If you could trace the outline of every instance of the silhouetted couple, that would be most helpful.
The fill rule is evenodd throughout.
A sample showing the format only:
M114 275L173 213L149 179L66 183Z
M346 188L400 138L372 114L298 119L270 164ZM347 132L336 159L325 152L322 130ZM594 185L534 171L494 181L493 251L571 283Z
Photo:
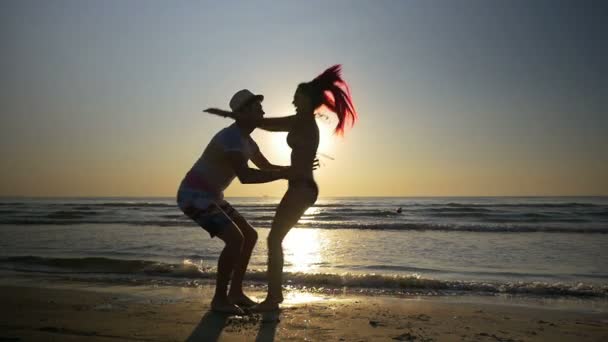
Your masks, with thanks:
M338 116L338 122L335 132L342 135L347 124L352 126L357 118L348 87L341 77L340 65L334 65L310 82L299 84L294 94L293 103L296 109L296 115L265 119L262 107L263 96L254 94L248 90L241 90L234 95L229 104L232 112L209 107L205 112L234 119L235 123L223 129L215 135L182 181L177 196L177 202L182 211L211 235L220 239L226 244L218 259L216 290L211 304L212 310L232 314L243 314L242 308L250 308L254 311L260 312L277 310L283 300L282 287L283 257L282 242L289 230L295 225L306 210L314 204L318 196L318 188L313 176L313 170L317 167L316 156L319 140L319 131L315 118L315 112L324 106ZM223 192L231 183L236 176L242 184L266 183L281 179L288 179L288 188L277 208L268 238L268 291L266 299L258 305L244 294L242 284L249 260L257 239L257 231L223 197ZM292 149L290 166L279 166L271 164L261 152L250 134L256 127L266 130L288 132L287 143ZM250 168L247 161L252 161L259 169Z

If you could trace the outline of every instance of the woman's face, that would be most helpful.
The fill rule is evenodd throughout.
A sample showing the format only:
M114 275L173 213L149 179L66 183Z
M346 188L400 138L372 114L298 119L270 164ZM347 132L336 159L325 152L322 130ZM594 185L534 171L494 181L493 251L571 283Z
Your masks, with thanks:
M297 112L302 112L311 111L311 102L310 97L299 89L295 91L294 97L293 102L292 102L295 107Z

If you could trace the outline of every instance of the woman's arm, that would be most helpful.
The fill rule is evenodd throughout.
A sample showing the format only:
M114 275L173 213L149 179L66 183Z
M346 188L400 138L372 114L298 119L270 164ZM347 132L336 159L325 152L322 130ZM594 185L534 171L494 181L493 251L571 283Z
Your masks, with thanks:
M277 132L280 131L289 131L291 128L296 118L296 115L291 115L289 116L278 117L268 118L263 118L256 121L255 126L264 130ZM236 112L228 111L216 108L208 108L204 110L204 112L224 117L228 117L237 120L244 119L242 120L247 120L246 116L241 116L244 114Z
M264 118L260 120L256 123L256 127L269 131L277 132L284 131L289 131L293 125L297 115L292 115L290 116L278 117L268 118Z

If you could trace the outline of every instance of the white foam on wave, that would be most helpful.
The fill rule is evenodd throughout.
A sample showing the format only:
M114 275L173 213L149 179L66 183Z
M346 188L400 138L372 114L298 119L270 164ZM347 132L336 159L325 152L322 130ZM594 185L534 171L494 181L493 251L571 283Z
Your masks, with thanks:
M451 292L505 294L522 294L548 296L567 296L608 298L608 284L600 285L593 285L580 282L573 283L529 281L502 281L488 282L464 280L444 280L425 278L415 273L408 275L333 273L320 273L286 272L283 277L285 284L293 287L302 288L343 289L343 288L400 292L404 293L409 291L445 293ZM115 274L120 277L127 276L137 276L144 282L147 276L151 282L159 277L176 280L177 282L203 280L214 280L216 276L216 268L203 266L203 262L197 262L187 259L177 264L136 260L126 260L99 258L48 258L29 256L0 259L0 268L16 271L39 271L48 273L69 274L76 276L80 274ZM262 270L249 270L246 275L246 281L265 283L267 278L266 272Z

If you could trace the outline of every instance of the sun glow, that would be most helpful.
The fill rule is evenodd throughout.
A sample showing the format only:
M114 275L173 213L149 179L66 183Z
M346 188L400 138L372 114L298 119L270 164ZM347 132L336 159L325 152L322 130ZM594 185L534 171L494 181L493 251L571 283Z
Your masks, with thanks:
M277 132L272 132L270 138L270 143L272 150L272 160L276 160L278 164L283 165L289 165L290 163L291 148L288 145L286 140L287 136L287 133Z
M336 138L333 133L333 130L335 126L335 120L322 117L316 120L319 128L320 138L317 155L321 163L326 163L333 159L333 144ZM290 161L291 149L286 142L287 133L279 132L274 132L269 134L269 144L271 148L269 155L272 160L281 165L289 165Z
M317 156L322 162L326 162L333 159L333 145L336 138L334 134L334 129L336 124L336 120L330 116L323 116L317 119L317 123L319 128L320 137L319 148L318 146Z

